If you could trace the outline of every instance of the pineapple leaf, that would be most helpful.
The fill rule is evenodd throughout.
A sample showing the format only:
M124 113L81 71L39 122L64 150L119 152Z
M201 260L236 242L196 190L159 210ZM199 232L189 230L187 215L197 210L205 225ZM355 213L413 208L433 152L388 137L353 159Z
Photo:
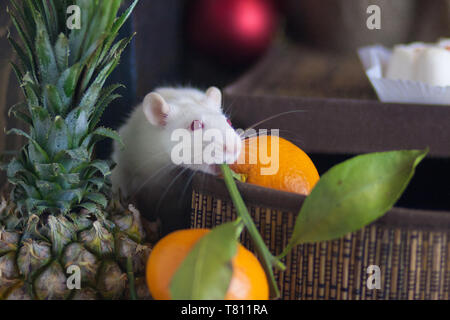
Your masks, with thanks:
M25 103L19 103L15 105L8 110L8 116L14 115L17 119L19 119L23 121L31 126L32 124L32 120L28 113L27 106Z
M95 104L98 98L102 88L103 84L104 83L95 83L90 86L90 87L84 96L80 103L80 107L85 109L86 110L93 107Z
M35 164L35 170L40 179L47 177L53 178L57 176L62 172L65 172L64 167L57 163L53 163L51 164Z
M25 95L27 99L28 104L30 108L35 106L39 106L40 104L39 97L38 99L39 94L38 90L35 85L29 73L26 73L23 79L22 87L24 88Z
M83 198L83 193L85 192L81 189L73 189L71 190L63 190L52 193L48 195L49 199L50 199L56 203L61 204L64 202L69 204L74 203L73 204L81 202ZM69 211L71 206L69 205Z
M13 62L11 60L11 66L14 72L19 83L21 83L22 82L23 74L19 67Z
M93 135L99 137L97 141L99 141L105 138L109 138L116 141L122 146L124 146L123 142L119 134L115 131L111 129L103 127L98 127L93 133Z
M37 24L36 49L40 74L44 83L52 84L56 84L54 80L58 78L58 69L56 59L50 39L42 18L40 14L37 14L36 22Z
M67 185L76 185L80 183L80 177L79 173L71 173L69 174L62 174L59 176L61 179L59 182L59 183Z
M45 86L44 89L44 106L53 114L61 114L61 110L59 109L63 107L63 102L60 95L59 94L57 87L53 86L55 85L50 85Z
M8 164L7 169L7 175L8 177L12 177L16 176L17 173L22 172L26 170L21 162L16 159L14 159Z
M94 203L89 202L85 202L78 205L76 206L85 209L90 213L96 213L100 211L98 205Z
M97 190L101 190L104 186L105 184L105 180L103 178L99 178L96 177L86 180L90 183L96 186Z
M31 110L31 114L33 122L32 135L37 142L42 146L48 143L49 136L49 131L48 129L51 124L50 116L47 110L41 107L33 107Z
M42 195L45 195L54 193L59 192L62 190L61 186L56 183L48 182L50 181L41 180L37 180L36 182L36 186L39 191Z
M58 86L60 95L63 101L62 107L61 111L64 116L68 111L74 99L78 82L82 69L81 65L77 63L64 71L58 81Z
M86 194L85 198L93 202L98 204L103 207L106 207L108 202L106 198L103 194L99 193L88 193L90 194Z
M104 60L104 64L101 66L105 67L103 66L109 61L121 55L130 42L131 42L135 35L135 32L134 34L127 38L120 40L109 50L108 54Z
M89 161L90 156L86 149L84 148L79 148L75 149L69 150L64 150L61 152L70 157L70 159L77 160L84 162ZM58 159L60 158L58 157L57 157Z
M24 181L18 181L18 185L24 190L26 195L27 195L27 198L30 198L39 199L41 196L39 192L34 186L26 184Z
M49 1L45 0L38 0L38 4L40 5L40 11L43 12L44 18L49 35L49 37L52 43L54 42L57 34L57 22L52 10L49 6Z
M114 23L111 29L110 35L108 38L103 51L101 59L103 59L106 54L113 43L120 29L129 17L137 4L139 0L135 0L132 4Z
M17 65L11 64L25 95L26 103L11 108L9 113L29 124L29 133L19 129L12 129L7 133L21 135L28 139L19 156L6 167L9 180L14 186L11 194L22 215L30 217L34 214L49 213L59 217L61 213L67 213L76 207L84 207L100 216L100 207L106 206L110 185L107 176L111 174L110 162L92 159L96 142L106 138L121 140L115 131L105 128L96 128L107 106L120 96L113 93L120 85L103 88L108 77L118 64L122 53L132 38L121 39L115 43L119 30L131 14L138 1L134 1L132 5L124 14L117 18L121 0L9 0L11 5L10 16L18 35L17 39L8 39L18 56ZM66 9L73 3L81 8L82 29L69 30L66 25Z
M49 230L50 230L49 235L51 240L52 246L52 250L55 255L59 257L66 245L76 239L76 229L73 223L69 222L67 219L62 216L57 217L52 215L48 219Z
M69 61L68 62L69 52L69 41L66 36L62 32L58 37L58 39L55 45L55 52L56 60L59 71L63 71L67 69Z
M7 38L10 44L13 48L17 54L23 67L22 70L30 70L34 69L32 60L17 43L13 38L11 38L9 34L8 34ZM21 81L23 77L18 77L18 80ZM21 70L18 67L17 70Z
M93 168L95 170L90 174L92 174L98 171L105 177L110 175L111 174L110 167L106 161L100 160L94 160L96 161L92 161L89 165L89 168Z
M91 118L90 129L92 130L96 127L100 120L103 113L108 105L113 101L121 97L121 96L117 94L113 94L113 92L119 88L124 86L120 84L115 84L103 89L100 94L100 99L99 97L98 101Z
M58 152L69 149L68 129L66 125L64 120L59 116L57 116L52 126L51 126L48 138L48 151L51 157L54 157Z
M89 124L87 111L82 108L78 107L70 112L65 121L67 126L68 130L72 137L72 146L75 147L79 146L84 136L88 130L88 126Z
M18 22L18 20L15 14L7 8L7 12L10 14L11 20L18 33L21 40L29 58L33 60L33 51L32 49L33 47L31 39L29 39L22 27Z
M8 130L7 134L15 134L27 138L46 160L47 161L49 161L49 157L45 150L29 135L23 131L19 129L15 128Z
M28 111L28 107L26 103L22 102L19 102L11 107L8 111L8 117L12 117L10 116L14 114L14 112L18 111L24 113L26 113Z

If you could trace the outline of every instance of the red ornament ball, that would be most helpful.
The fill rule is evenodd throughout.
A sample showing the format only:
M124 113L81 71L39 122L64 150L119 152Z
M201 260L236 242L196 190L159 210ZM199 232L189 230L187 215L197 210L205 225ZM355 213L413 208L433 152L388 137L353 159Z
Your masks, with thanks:
M190 9L188 19L189 37L194 45L203 51L220 58L224 61L235 63L236 62L245 62L253 59L259 56L268 48L271 43L277 27L277 14L271 0L197 0Z

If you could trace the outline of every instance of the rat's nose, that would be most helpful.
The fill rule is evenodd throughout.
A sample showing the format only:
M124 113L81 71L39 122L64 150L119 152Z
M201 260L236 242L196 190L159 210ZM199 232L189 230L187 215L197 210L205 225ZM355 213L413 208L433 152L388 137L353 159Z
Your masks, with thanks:
M231 154L235 154L238 150L238 146L236 144L233 144L229 145L224 145L223 148L223 152L226 153Z
M226 153L234 153L236 150L237 149L235 145L224 145L223 148L223 152Z

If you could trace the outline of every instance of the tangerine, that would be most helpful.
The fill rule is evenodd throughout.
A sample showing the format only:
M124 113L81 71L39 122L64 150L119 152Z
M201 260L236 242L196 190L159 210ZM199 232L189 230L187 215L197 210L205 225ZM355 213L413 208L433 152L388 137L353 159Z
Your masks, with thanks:
M242 151L237 161L229 166L233 171L244 176L245 182L285 191L308 195L320 178L317 170L313 162L305 152L292 143L280 137L263 135L249 138L243 141Z
M163 238L156 244L151 253L148 260L146 270L146 278L148 287L153 298L159 300L170 300L171 298L169 289L171 280L177 269L200 238L207 234L211 230L207 229L187 229L173 232ZM231 281L224 300L267 300L269 297L269 288L267 279L264 270L256 257L246 248L239 244L236 255L232 260L232 265L233 271Z

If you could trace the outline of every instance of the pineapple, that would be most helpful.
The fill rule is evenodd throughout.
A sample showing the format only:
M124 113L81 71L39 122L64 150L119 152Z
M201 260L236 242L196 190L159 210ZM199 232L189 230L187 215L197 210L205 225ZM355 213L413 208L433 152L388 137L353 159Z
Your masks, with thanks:
M102 113L110 102L119 96L113 93L120 85L104 87L105 81L117 65L122 52L132 38L115 41L119 30L137 4L136 0L124 14L117 18L121 0L10 0L9 14L21 40L9 39L20 60L19 65L13 65L27 101L11 108L10 113L29 124L29 132L13 129L9 133L20 134L28 140L17 156L6 167L11 192L8 198L2 198L0 205L0 299L107 299L136 298L136 292L147 295L143 276L150 246L145 244L145 234L139 212L131 206L126 207L121 200L112 197L109 179L111 164L94 158L94 145L103 138L121 139L113 130L97 126ZM81 7L81 29L69 30L66 25L66 8L72 4Z

